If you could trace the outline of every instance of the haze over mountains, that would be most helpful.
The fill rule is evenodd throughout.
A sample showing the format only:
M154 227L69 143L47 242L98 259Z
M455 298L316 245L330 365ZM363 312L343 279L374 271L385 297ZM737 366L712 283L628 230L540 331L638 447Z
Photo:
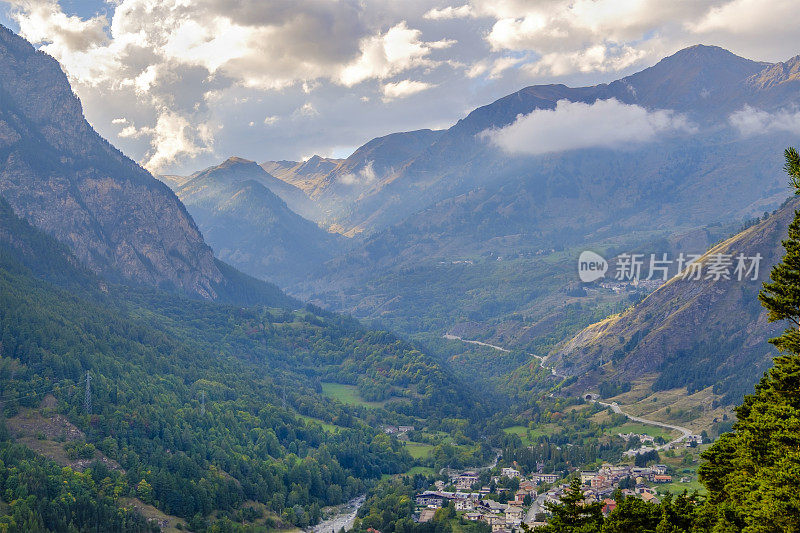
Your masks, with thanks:
M787 195L777 146L791 145L798 129L795 107L800 100L799 57L777 64L747 60L718 47L698 45L681 51L640 72L608 84L578 88L555 85L531 86L477 109L447 130L398 133L372 140L343 161L314 157L304 162L265 162L262 169L304 193L314 209L303 214L323 227L350 236L350 243L325 261L274 274L292 294L363 318L376 319L409 334L442 332L468 324L470 332L488 339L499 332L533 349L543 325L574 323L564 308L571 300L563 296L576 284L573 262L582 247L593 246L611 250L647 246L678 236L702 233L715 239L732 232L742 221L776 208ZM303 236L309 247L324 248L325 233ZM270 278L270 271L241 267L250 273ZM272 187L291 207L297 200ZM253 240L247 253L255 257L258 246ZM211 228L211 219L204 215L201 229ZM594 314L589 305L579 315Z
M232 265L252 275L288 285L299 276L308 275L314 267L327 261L346 244L347 239L341 235L329 233L312 222L303 218L289 207L273 190L282 192L286 197L294 194L286 189L295 188L273 177L255 163L232 157L220 165L199 173L175 189L176 193L189 210L218 257Z
M572 88L563 85L530 86L471 112L448 130L396 133L372 140L344 160L313 157L304 162L267 161L259 169L250 161L246 177L236 159L192 176L192 181L174 187L218 252L248 273L277 281L294 295L363 318L374 319L434 345L445 331L546 356L583 327L647 294L636 288L632 293L601 289L588 297L582 293L573 267L580 251L586 247L601 250L608 257L632 250L702 253L709 245L733 233L746 220L775 209L787 196L780 152L774 148L791 144L799 130L796 107L800 103L800 57L773 64L746 59L714 46L692 46L660 61L659 64L609 84ZM568 375L582 376L571 390L663 373L676 361L637 366L635 350L599 376L591 372L597 351L575 352L574 341L553 361ZM728 405L738 400L768 363L770 352L757 348L757 354L742 356L734 361L712 361L718 372L697 378L689 388L703 389L714 384L717 401ZM689 335L692 345L679 347L686 357L699 357L705 334L725 337L737 344L729 349L738 354L745 346L761 347L766 330L760 326L742 336L723 332ZM297 219L262 192L258 199L244 182L251 177L321 227ZM518 355L483 374L481 380L520 380L510 371ZM274 250L282 265L253 265L259 250ZM608 338L647 337L648 327ZM665 337L688 338L660 329L663 338L655 345L672 346ZM735 378L743 356L754 369ZM250 199L246 209L229 200L239 193ZM348 237L335 243L323 229L343 233ZM304 252L280 243L303 242ZM767 239L777 246L777 229ZM609 347L605 361L620 349ZM252 223L254 212L265 216ZM233 217L242 221L241 226L230 223ZM298 189L309 204L298 200Z

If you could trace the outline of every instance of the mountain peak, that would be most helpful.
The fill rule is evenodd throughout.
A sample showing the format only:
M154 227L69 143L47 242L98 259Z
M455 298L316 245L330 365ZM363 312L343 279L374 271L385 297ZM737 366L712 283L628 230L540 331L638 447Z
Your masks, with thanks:
M721 47L698 44L681 50L663 59L653 66L616 82L622 84L633 94L637 103L650 107L697 111L724 104L728 92L770 64L743 58Z

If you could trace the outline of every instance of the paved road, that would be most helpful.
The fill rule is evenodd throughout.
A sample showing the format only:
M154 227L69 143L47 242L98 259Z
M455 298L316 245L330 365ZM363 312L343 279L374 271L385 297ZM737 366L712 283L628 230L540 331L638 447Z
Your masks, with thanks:
M593 399L592 401L601 405L611 408L615 413L624 415L625 416L632 421L679 431L683 434L674 440L656 448L658 450L663 450L674 444L683 441L693 432L687 428L660 422L632 415L623 411L616 402L608 403Z
M465 343L488 347L502 352L509 353L511 350L496 345L474 340L467 340L455 335L445 334L443 337L450 340L457 340ZM527 354L540 361L540 367L546 370L550 370L551 374L556 377L563 378L568 377L558 373L554 368L545 366L546 357L544 357L530 353Z
M682 441L692 434L692 431L687 428L638 417L622 411L618 404L615 402L611 404L594 399L590 400L606 407L611 407L614 412L623 415L636 422L679 431L682 435L674 440L655 449L662 450L672 445ZM452 340L458 340L466 343L489 347L504 352L511 351L502 347L479 341L467 340L454 335L447 334L443 337ZM545 366L546 358L532 354L528 354L540 361L541 368L550 370L552 375L562 378L567 377L557 373L555 369Z
M544 505L546 494L540 494L532 503L523 521L528 524L535 522L535 518L537 514L547 511Z

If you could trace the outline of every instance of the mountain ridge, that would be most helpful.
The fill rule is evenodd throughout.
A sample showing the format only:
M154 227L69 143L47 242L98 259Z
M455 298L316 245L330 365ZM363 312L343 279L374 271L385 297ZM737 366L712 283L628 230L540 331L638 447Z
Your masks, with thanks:
M16 212L69 246L78 258L92 270L110 279L171 289L205 299L233 302L231 294L242 294L240 282L254 290L256 283L220 267L188 212L171 190L97 134L84 117L80 100L74 95L65 75L56 61L4 27L0 27L0 193ZM278 305L296 305L276 288L262 283L262 289L251 293Z

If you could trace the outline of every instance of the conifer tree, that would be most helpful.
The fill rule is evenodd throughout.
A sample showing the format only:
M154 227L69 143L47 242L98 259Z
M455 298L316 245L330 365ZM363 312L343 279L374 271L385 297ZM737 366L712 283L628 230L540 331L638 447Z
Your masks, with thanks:
M788 232L788 237L783 243L786 253L782 261L772 269L770 282L765 283L759 298L766 309L770 321L788 321L789 327L782 335L769 341L781 351L773 367L756 386L755 394L747 396L736 410L738 420L732 432L723 435L703 456L708 461L700 469L701 478L708 490L708 503L704 514L713 524L713 531L776 532L800 531L800 329L800 211L796 211ZM785 155L790 182L800 195L800 159L796 150L787 148Z
M560 504L545 504L551 515L548 519L548 525L534 530L538 533L587 533L600 531L603 521L602 508L603 504L599 502L588 503L584 501L585 496L581 488L580 479L574 478L571 483L569 488L561 497Z

